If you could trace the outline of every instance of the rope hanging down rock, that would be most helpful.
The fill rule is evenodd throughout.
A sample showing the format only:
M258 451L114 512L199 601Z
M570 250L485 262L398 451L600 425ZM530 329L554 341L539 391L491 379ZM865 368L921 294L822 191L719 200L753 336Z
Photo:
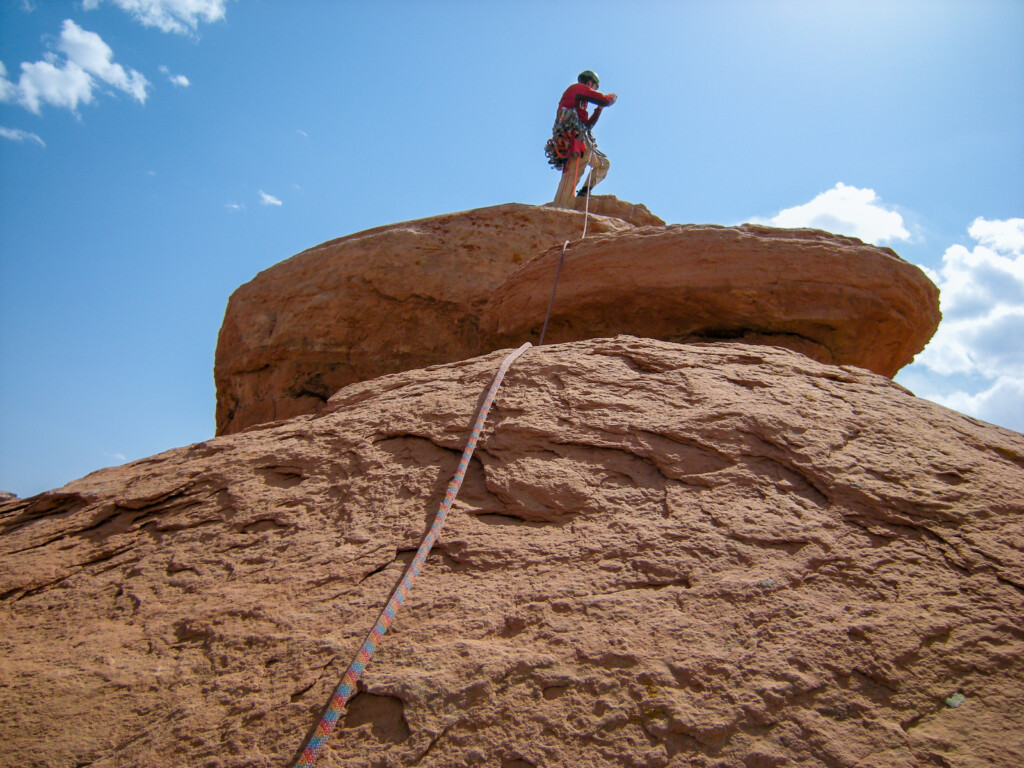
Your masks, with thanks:
M441 530L462 483L477 442L498 389L511 364L532 346L528 341L504 359L481 406L460 462L430 529L424 538L407 570L369 634L366 638L332 696L319 724L299 758L293 768L313 768L332 731L350 698L354 695L360 677L409 592Z
M569 242L567 239L563 244L562 250L559 258L551 294L539 340L538 346L543 346L545 337L556 292L561 269L563 264L565 252ZM585 217L581 242L586 236L587 227L589 216L589 209L590 189L588 186L586 196Z

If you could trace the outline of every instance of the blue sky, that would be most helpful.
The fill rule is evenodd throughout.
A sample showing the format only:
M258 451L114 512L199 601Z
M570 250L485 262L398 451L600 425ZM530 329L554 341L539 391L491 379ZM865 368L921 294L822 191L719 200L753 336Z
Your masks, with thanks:
M670 223L772 222L784 226L819 226L882 244L927 269L943 290L944 322L931 346L896 379L922 395L991 422L1024 432L1024 20L1024 4L1015 0L616 2L352 2L317 0L0 0L0 488L26 497L97 469L212 437L214 426L213 350L229 294L259 271L324 240L392 222L513 201L539 204L551 199L558 179L542 156L558 97L584 67L596 70L620 101L605 112L595 133L613 165L599 192L642 203Z

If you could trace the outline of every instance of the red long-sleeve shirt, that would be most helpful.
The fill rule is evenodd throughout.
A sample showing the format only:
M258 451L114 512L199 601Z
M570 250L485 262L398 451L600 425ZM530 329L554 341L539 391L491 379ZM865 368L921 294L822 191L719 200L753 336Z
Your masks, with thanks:
M610 97L599 92L582 83L577 83L566 89L559 103L558 108L575 108L577 115L587 126L591 128L596 118L599 111L595 111L593 122L588 113L587 104L592 102L600 107L609 106L613 102Z

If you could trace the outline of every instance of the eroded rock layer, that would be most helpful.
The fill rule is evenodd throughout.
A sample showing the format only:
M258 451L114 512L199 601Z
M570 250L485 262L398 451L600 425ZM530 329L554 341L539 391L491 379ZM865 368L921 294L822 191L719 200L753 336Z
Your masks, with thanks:
M497 348L479 330L479 309L514 267L556 244L581 235L584 214L557 208L509 204L381 227L324 243L263 271L231 295L218 340L215 365L218 434L232 433L251 425L318 411L330 395L343 386L389 373L473 357ZM635 228L624 219L590 215L589 232L604 233ZM613 210L621 216L633 211L622 206Z
M252 425L321 410L328 397L341 386L394 372L463 359L538 338L551 294L562 244L571 239L557 290L548 341L569 341L626 334L676 341L728 338L748 343L788 347L822 362L856 365L889 376L913 359L932 335L939 321L938 292L925 275L887 249L818 231L768 228L666 225L643 207L608 197L592 199L586 240L579 242L585 216L576 211L510 204L383 227L323 244L264 271L231 296L218 341L215 367L218 434L231 434Z
M323 766L835 766L1019 766L1024 759L1024 436L946 411L865 370L824 365L784 349L736 344L683 345L621 337L531 349L508 374L445 531L321 761ZM283 766L298 748L417 547L453 473L477 404L502 357L497 353L456 364L402 373L346 387L331 398L323 413L216 439L89 476L53 492L0 506L0 736L6 764L32 766Z
M624 334L671 340L730 338L794 349L823 362L858 366L891 377L919 353L936 330L940 318L937 289L919 268L905 262L890 250L815 230L796 230L753 226L678 225L590 237L566 249L546 341L557 342ZM483 320L484 329L508 338L526 337L540 329L551 295L551 282L563 250L556 248L518 268L493 295Z

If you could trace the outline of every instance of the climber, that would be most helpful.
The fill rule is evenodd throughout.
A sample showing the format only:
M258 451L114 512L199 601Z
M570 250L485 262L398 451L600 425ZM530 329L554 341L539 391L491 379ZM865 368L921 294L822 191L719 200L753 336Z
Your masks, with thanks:
M587 180L576 195L581 197L589 194L593 187L605 178L610 165L608 157L598 150L592 131L604 107L614 104L618 97L614 93L604 94L598 92L599 78L592 70L585 70L579 74L577 83L566 89L559 103L551 139L547 142L546 153L552 166L563 172L554 201L558 207L574 208L573 193L582 168L592 167ZM588 102L597 105L592 116L588 115Z

